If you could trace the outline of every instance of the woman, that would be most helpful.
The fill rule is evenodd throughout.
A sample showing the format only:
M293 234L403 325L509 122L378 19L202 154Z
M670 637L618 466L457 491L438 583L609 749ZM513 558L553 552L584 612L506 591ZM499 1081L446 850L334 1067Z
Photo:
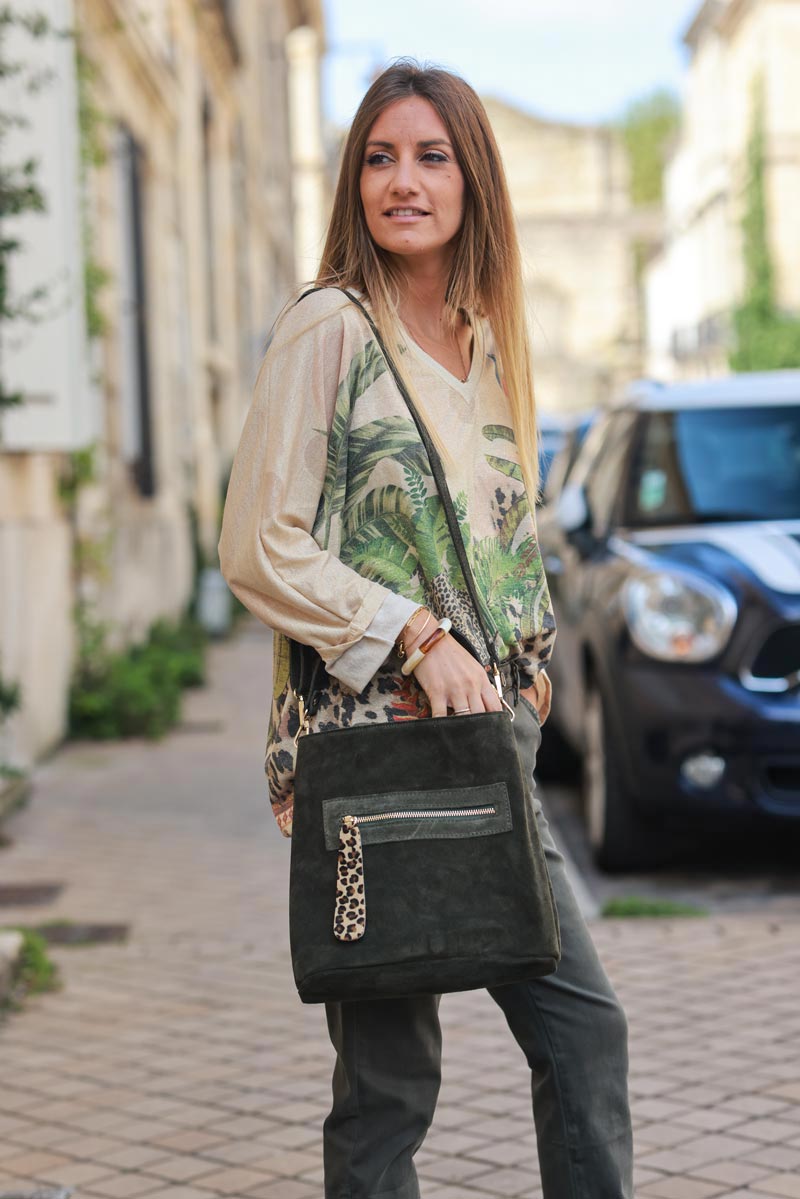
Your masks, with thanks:
M515 735L530 780L551 697L545 668L556 629L536 538L533 499L538 487L536 429L517 237L501 160L482 103L468 84L450 73L401 61L380 74L366 94L348 136L317 288L285 310L268 349L233 468L219 549L223 572L235 594L275 632L274 695L266 764L273 808L283 833L291 834L293 742L300 720L288 679L288 637L315 646L329 671L316 728L499 710L502 698L516 707ZM540 1167L545 1199L630 1199L633 1194L625 1016L597 957L538 800L534 801L561 925L562 958L555 975L491 990L530 1065ZM440 1080L438 996L327 1005L328 1027L336 1053L332 1110L324 1125L325 1199L417 1199L419 1190L412 1159L432 1121ZM339 288L346 288L368 305L441 452L472 566L503 668L498 690L484 666L486 656L418 434L363 315ZM454 624L407 676L400 670L444 615Z

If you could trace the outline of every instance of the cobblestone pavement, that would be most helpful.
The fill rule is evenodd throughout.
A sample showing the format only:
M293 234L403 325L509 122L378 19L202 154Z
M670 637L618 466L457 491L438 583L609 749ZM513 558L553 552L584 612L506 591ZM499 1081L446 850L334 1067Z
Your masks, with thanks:
M128 944L55 950L65 983L63 991L34 998L0 1030L0 1193L59 1183L100 1199L208 1199L215 1195L275 1199L322 1199L320 1125L329 1104L331 1057L320 1008L300 1005L291 980L286 927L287 844L271 825L261 767L269 685L268 635L251 623L233 641L212 650L212 687L189 696L184 727L159 744L74 745L54 756L38 773L34 801L7 827L13 843L0 853L3 882L64 882L63 893L46 907L2 909L0 925L56 918L130 922ZM663 1199L800 1197L800 911L786 910L685 920L591 922L598 949L628 1013L631 1030L631 1083L637 1147L637 1195ZM493 1002L482 992L444 999L445 1079L434 1129L418 1157L425 1199L475 1199L540 1195L528 1080L523 1062Z

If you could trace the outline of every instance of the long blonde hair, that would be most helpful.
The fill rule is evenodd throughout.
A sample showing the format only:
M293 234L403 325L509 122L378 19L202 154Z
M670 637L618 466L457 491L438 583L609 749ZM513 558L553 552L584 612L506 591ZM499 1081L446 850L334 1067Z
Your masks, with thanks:
M361 102L347 136L317 285L356 288L367 295L373 316L406 382L411 386L401 361L398 310L401 274L392 257L374 242L368 229L360 197L360 180L368 135L377 118L391 103L416 95L430 102L447 128L464 178L464 216L455 244L445 296L445 326L455 331L460 309L488 318L492 328L503 386L509 400L520 462L532 506L538 496L539 480L536 411L518 235L501 156L483 104L474 89L460 77L440 68L422 67L413 60L401 58L376 77ZM432 427L429 432L446 459L448 452Z

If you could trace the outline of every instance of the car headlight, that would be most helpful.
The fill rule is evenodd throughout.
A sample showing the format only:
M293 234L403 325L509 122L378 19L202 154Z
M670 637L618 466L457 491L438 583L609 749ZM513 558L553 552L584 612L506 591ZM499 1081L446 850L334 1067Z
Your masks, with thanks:
M623 604L631 637L638 648L651 657L667 661L697 662L711 659L722 650L728 641L737 617L736 601L729 591L710 581L669 573L655 572L629 578L624 587Z

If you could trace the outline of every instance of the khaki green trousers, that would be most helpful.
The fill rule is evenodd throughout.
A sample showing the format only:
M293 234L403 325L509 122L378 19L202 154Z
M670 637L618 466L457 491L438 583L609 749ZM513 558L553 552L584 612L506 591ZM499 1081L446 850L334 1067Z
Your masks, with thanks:
M626 1017L604 971L570 885L531 779L542 734L533 706L521 697L516 705L514 727L549 868L561 928L562 956L556 973L530 982L489 989L490 996L501 1008L530 1069L540 1175L545 1199L633 1199L633 1152L627 1085L628 1061ZM441 1038L438 995L400 999L326 1004L328 1027L337 1056L333 1078L333 1106L324 1126L325 1199L419 1199L421 1193L413 1161L433 1119L441 1078ZM536 1181L535 1163L531 1161L531 1194Z

